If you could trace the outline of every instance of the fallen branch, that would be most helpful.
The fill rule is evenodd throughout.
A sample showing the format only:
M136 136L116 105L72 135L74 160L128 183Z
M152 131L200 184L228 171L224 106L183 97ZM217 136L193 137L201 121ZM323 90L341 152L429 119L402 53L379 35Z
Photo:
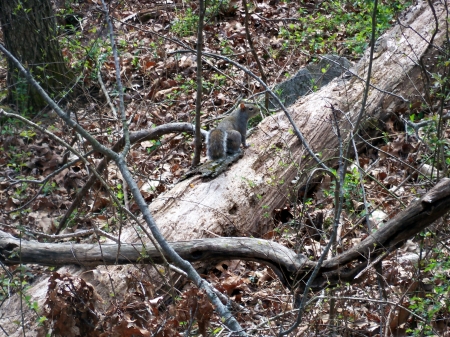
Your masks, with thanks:
M312 286L315 291L344 282L356 283L360 279L355 277L379 256L388 257L384 252L396 250L408 239L414 236L450 210L450 179L444 178L438 184L422 197L385 224L382 228L346 252L324 262ZM163 259L155 247L150 245L144 246L140 244L121 244L119 257L117 254L119 245L113 244L82 244L60 243L42 243L17 239L6 232L0 232L0 261L6 265L25 263L56 266L74 264L89 267L105 265L140 263L162 263ZM192 262L219 261L234 259L251 260L271 267L283 283L290 287L298 286L302 290L303 283L297 284L297 280L306 280L316 263L305 256L297 253L275 242L260 239L240 237L242 238L213 238L169 243L182 259Z
M188 132L194 134L195 130L193 125L189 123L169 123L171 124L166 124L153 128L130 133L130 145L148 140L155 140L166 134L175 133ZM97 180L95 175L91 174L85 184L77 194L72 203L60 221L56 233L57 235L62 230L75 209L78 208L87 193ZM108 157L104 157L100 162L96 168L97 172L100 174L105 170L110 159ZM112 148L112 151L119 152L126 143L123 137L117 141ZM203 136L205 136L207 132L201 129Z

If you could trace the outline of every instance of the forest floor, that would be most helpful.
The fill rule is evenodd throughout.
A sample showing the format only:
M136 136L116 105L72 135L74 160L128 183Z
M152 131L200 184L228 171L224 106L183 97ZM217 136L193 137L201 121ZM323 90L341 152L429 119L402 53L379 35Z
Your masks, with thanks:
M375 272L361 283L325 290L307 310L296 336L327 336L332 333L343 336L375 336L381 334L403 336L421 333L448 336L450 322L448 292L449 221L443 219L383 261L384 286L381 291ZM126 115L132 132L168 123L194 121L196 94L196 55L185 50L196 49L197 1L157 4L153 1L129 1L111 1L110 13L113 18L125 96ZM281 82L323 54L338 54L356 62L369 43L371 7L365 1L290 1L258 0L250 3L248 21L251 38L260 62L271 86ZM28 239L51 240L39 233L54 234L61 217L67 210L89 173L84 164L78 163L55 174L62 164L74 159L61 144L15 120L1 120L0 149L0 230ZM22 273L14 273L20 280L12 292L18 291L21 282L32 283L39 275L51 275L47 298L62 296L81 298L91 311L88 318L64 301L59 302L60 322L50 310L36 316L46 316L44 327L59 331L62 320L88 319L97 324L98 330L85 330L86 335L101 335L101 329L125 336L179 336L188 329L192 335L220 335L223 329L202 293L188 285L181 289L176 298L144 281L145 272L126 275L131 295L116 300L107 311L100 312L93 297L85 298L84 291L90 287L79 279L53 273L53 268L27 266ZM417 135L394 118L386 121L384 128L369 136L369 145L360 150L357 164L350 167L345 183L345 207L336 255L370 235L365 219L366 205L371 212L369 225L374 230L432 187L431 180L410 170L404 163L425 163L432 151L435 131L431 126ZM76 16L81 22L73 28L61 25L60 43L67 63L82 76L79 85L83 93L64 107L77 122L104 144L114 144L121 135L122 124L105 100L104 85L115 107L119 105L113 57L103 16L96 2L86 1L55 9L60 17ZM202 271L205 278L245 309L235 315L246 329L254 328L260 336L275 336L281 323L285 329L295 320L294 296L279 282L271 270L255 263L243 261L227 261ZM263 236L292 248L301 246L301 252L316 261L327 242L334 210L333 183L324 178L307 196L303 205L287 205L273 214L273 230ZM143 195L149 203L174 185L190 169L193 153L193 138L190 133L165 136L158 140L140 142L132 146L128 160ZM228 56L260 76L257 64L250 50L245 28L246 15L241 1L210 1L207 7L204 32L204 51ZM209 129L242 98L253 98L263 91L258 82L221 60L205 59L203 65L202 127ZM71 216L63 235L95 227L117 237L124 222L108 192L95 186ZM49 110L26 114L31 119L84 152L89 148ZM110 188L129 210L138 215L138 208L124 189L120 173L112 164L104 174ZM402 1L380 1L378 36L391 25L407 3ZM7 274L0 271L2 282L0 293L3 307L10 294ZM6 60L0 61L0 91L6 91ZM56 240L89 243L98 242L96 235ZM416 113L406 117L415 122L427 117L417 106ZM297 227L295 214L306 213L304 224ZM74 285L71 291L61 293L58 283ZM49 177L44 185L31 182ZM450 128L445 126L444 133L448 140ZM2 106L5 110L14 111L14 106ZM98 162L102 157L95 155L93 160ZM206 161L204 148L201 161Z

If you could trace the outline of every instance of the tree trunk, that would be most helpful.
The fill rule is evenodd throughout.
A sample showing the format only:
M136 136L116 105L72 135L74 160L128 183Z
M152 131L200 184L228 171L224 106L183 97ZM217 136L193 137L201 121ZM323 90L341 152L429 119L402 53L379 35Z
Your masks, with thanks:
M268 117L259 124L256 131L248 140L250 147L244 150L244 156L224 173L212 180L205 180L197 176L179 183L172 189L155 200L150 207L158 225L168 241L190 240L195 238L210 237L211 233L226 236L251 236L260 237L271 229L273 211L297 200L306 177L315 165L294 134L290 125L282 112ZM374 59L371 83L375 86L370 88L365 113L368 119L385 119L390 114L399 113L410 104L421 102L422 97L418 94L425 87L418 61L426 53L432 61L435 48L429 48L428 41L436 29L432 12L428 5L414 7L400 20L403 26L397 25L383 35L385 48L378 49ZM313 94L302 98L290 108L290 113L314 152L319 153L328 166L332 166L337 155L338 140L333 130L331 105L342 112L340 118L340 129L343 141L349 138L351 127L350 121L354 121L360 110L368 61L368 51L353 70L360 78L354 76L347 80L338 78ZM434 45L441 46L445 37L445 13L442 6L435 7L441 29L437 30ZM129 232L122 238L129 242L136 242L135 234Z
M57 39L56 22L50 0L30 0L23 2L16 0L0 0L0 18L6 48L14 54L32 73L35 78L50 95L59 95L67 90L67 85L73 78L73 73L69 71L66 65ZM47 105L42 98L26 81L19 73L10 60L8 60L8 73L7 82L9 89L9 102L16 105L20 112L39 110Z
M245 150L244 157L216 179L206 181L199 177L190 178L176 185L173 189L157 198L150 206L157 224L167 239L171 241L191 240L216 234L228 236L260 236L270 229L272 211L297 198L299 186L294 182L303 180L312 164L304 148L290 131L291 127L283 114L277 114L264 119L253 136L249 138L250 148ZM374 62L372 84L383 91L372 88L365 111L368 117L381 118L421 99L420 91L424 86L417 63L426 53L432 58L427 41L436 29L432 13L428 7L411 9L400 21L405 25L411 25L413 30L398 25L385 34L387 48L378 53ZM379 261L366 258L376 256L382 258L414 233L421 226L432 220L431 214L440 216L449 210L448 185L437 198L427 195L409 209L404 218L399 215L377 232L356 246L334 258L325 261L318 277L313 284L313 289L321 289L325 284L354 279L359 273ZM364 88L364 82L354 77L349 80L337 79L319 91L300 100L290 111L297 125L306 137L313 150L331 166L336 155L338 141L332 128L330 105L342 111L340 130L344 138L348 138L350 125L358 113ZM282 275L292 275L298 271L300 276L308 276L316 262L303 259L297 253L279 245L272 245L277 248L264 252L264 246L252 240L235 238L226 240L226 245L210 245L211 241L206 241L204 247L178 242L178 247L185 246L184 257L196 260L216 254L221 254L228 259L233 255L240 258L246 255L279 269L284 262ZM79 274L94 285L104 298L108 298L110 279L117 278L117 285L124 285L123 277L126 273L125 267L110 267L106 270L102 267L92 270L80 270L65 266L61 273ZM45 295L41 289L47 286L47 280L41 280L28 289L34 300L43 302ZM65 251L73 263L79 257L92 258L100 250L82 253L76 245ZM4 246L2 251L5 261L18 246L17 239ZM129 229L123 230L120 240L131 243L139 242ZM366 56L356 68L357 75L364 77L367 62ZM445 29L439 29L433 44L441 46L445 35ZM22 302L17 300L9 305L11 312L20 312ZM441 7L436 7L440 25L444 26L446 19ZM109 255L114 263L124 260L119 256ZM31 258L38 256L32 246L28 247ZM129 252L140 256L140 247ZM350 264L361 256L365 261ZM294 265L293 269L286 269L289 264ZM386 91L393 92L396 96L388 95ZM398 96L411 100L406 102ZM379 247L387 247L387 252Z
M433 222L447 213L450 208L450 179L444 178L431 190L419 200L387 222L384 226L347 251L324 262L312 286L315 291L344 282L356 282L361 279L356 276L368 270L370 266L386 257L411 237L419 233ZM159 250L150 245L130 244L101 244L79 244L41 243L22 240L0 231L0 260L3 264L10 265L26 263L55 266L74 264L86 267L95 267L99 265L112 265L138 263L165 263ZM213 238L171 243L171 245L182 258L191 262L220 262L225 260L242 259L269 265L286 286L292 287L295 283L303 291L303 282L297 283L296 280L307 278L316 265L315 261L310 261L307 256L295 252L278 243L260 239L248 238Z

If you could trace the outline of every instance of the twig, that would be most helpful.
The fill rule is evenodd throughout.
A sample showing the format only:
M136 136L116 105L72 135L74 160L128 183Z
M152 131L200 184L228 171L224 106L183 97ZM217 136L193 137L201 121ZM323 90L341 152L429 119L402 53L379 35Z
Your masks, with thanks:
M249 25L248 20L249 22L249 14L248 10L247 1L246 0L242 0L243 5L245 12L245 17L244 21L245 25L246 37L249 44L250 49L254 59L257 64L260 74L261 78L264 83L267 83L267 78L258 56L254 47L252 38L250 34ZM265 97L265 105L266 111L269 107L269 94L266 90Z
M204 0L199 0L199 14L197 34L197 54L196 86L197 84L196 93L195 125L194 155L192 162L192 169L200 163L200 159L202 146L202 141L200 132L201 128L201 113L202 93L203 89L202 82L202 59L203 37L203 31L205 11Z
M109 30L109 36L112 49L115 66L116 77L118 93L119 93L119 108L121 116L123 135L125 140L125 144L123 150L121 154L122 157L126 157L130 149L130 142L129 135L128 122L126 118L123 95L124 91L121 80L120 71L120 66L118 54L115 42L114 37L113 27L109 15L109 11L106 5L104 0L102 0L103 10L105 17L106 22Z
M117 113L115 108L112 102L105 86L103 82L100 69L101 65L99 62L98 67L97 76L102 90L109 106L110 106L112 113L115 119L117 119Z
M383 303L392 305L401 308L420 320L425 322L428 321L424 318L418 315L409 309L397 303L391 301L385 300L380 300L368 298L352 297L337 297L321 296L317 296L310 300L311 303L313 300L320 299L327 299L334 298L340 300L344 299L349 300L362 301L366 301L378 303Z
M403 117L401 117L404 123L413 128L418 139L421 140L425 145L425 141L419 136L419 129L427 125L432 123L436 123L436 121L432 119L426 120L416 123L409 121ZM450 113L446 113L448 114L443 115L441 119L444 121L450 119Z
M34 231L26 227L21 226L25 229L23 230L26 234L30 234L45 238L49 240L60 240L69 238L73 238L85 236L95 233L97 233L117 243L121 242L119 239L104 231L98 228L94 228L73 233L62 234L56 235L47 234L42 232ZM17 226L9 225L1 223L0 225L4 227L17 229Z
M251 71L245 67L238 63L232 60L227 57L220 55L211 53L203 52L203 56L204 55L208 57L221 59L231 64L240 69L260 83L264 88L272 97L277 104L278 104L285 114L290 123L293 128L295 134L307 151L312 158L322 167L327 170L329 170L328 166L316 155L303 135L300 131L289 113L284 105L276 94L257 76ZM196 53L195 49L189 48L186 50L178 50L173 53Z

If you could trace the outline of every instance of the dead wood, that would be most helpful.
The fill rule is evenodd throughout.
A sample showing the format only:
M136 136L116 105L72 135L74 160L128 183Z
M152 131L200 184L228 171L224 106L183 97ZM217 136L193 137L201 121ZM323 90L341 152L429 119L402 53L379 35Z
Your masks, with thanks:
M159 138L164 135L172 133L178 133L185 132L194 133L194 128L192 124L188 123L169 123L150 129L142 130L130 133L130 145L148 140L154 140ZM57 235L65 225L75 209L78 208L87 193L97 180L96 176L92 172L85 184L77 194L72 203L60 221L56 233ZM110 159L105 156L96 167L97 172L100 174L105 170ZM117 152L121 150L126 142L123 137L117 141L112 148L113 151Z
M444 178L431 190L420 199L389 221L376 232L348 251L324 262L312 288L316 290L343 282L357 282L356 276L380 256L384 258L395 249L402 245L405 241L421 231L450 210L450 179ZM57 266L72 264L88 267L94 266L139 263L160 263L164 262L156 248L150 245L126 244L89 244L41 243L17 239L4 232L0 232L0 261L7 265L23 263ZM301 290L303 283L297 281L306 279L316 263L306 257L275 242L260 239L240 237L242 238L213 238L171 243L171 245L182 258L191 262L219 261L237 259L249 260L270 266L284 284L291 287L298 286Z
M272 229L272 212L288 203L295 203L299 195L299 190L314 165L304 148L292 132L291 127L283 113L265 118L258 126L258 130L249 138L250 147L244 150L244 157L215 179L207 180L197 176L182 181L152 202L150 209L163 234L169 241L188 240L208 236L212 233L221 235L231 228L238 236L251 235L259 237ZM418 62L423 55L430 55L429 61L435 60L431 55L435 48L429 48L428 41L435 29L433 15L429 7L422 4L400 18L403 26L397 25L383 35L385 48L378 50L373 64L372 79L365 114L372 119L384 119L390 114L400 113L411 102L422 100L421 90L425 85ZM360 110L368 59L367 54L353 70L357 75L348 80L340 78L334 80L318 91L303 98L289 108L290 114L315 153L320 153L328 166L332 166L337 155L338 141L331 122L331 105L342 112L340 128L343 139L348 139L351 126ZM440 24L445 28L445 13L443 6L435 6ZM439 29L435 39L435 45L442 45L445 35L445 29ZM131 242L138 238L130 231L125 234Z

